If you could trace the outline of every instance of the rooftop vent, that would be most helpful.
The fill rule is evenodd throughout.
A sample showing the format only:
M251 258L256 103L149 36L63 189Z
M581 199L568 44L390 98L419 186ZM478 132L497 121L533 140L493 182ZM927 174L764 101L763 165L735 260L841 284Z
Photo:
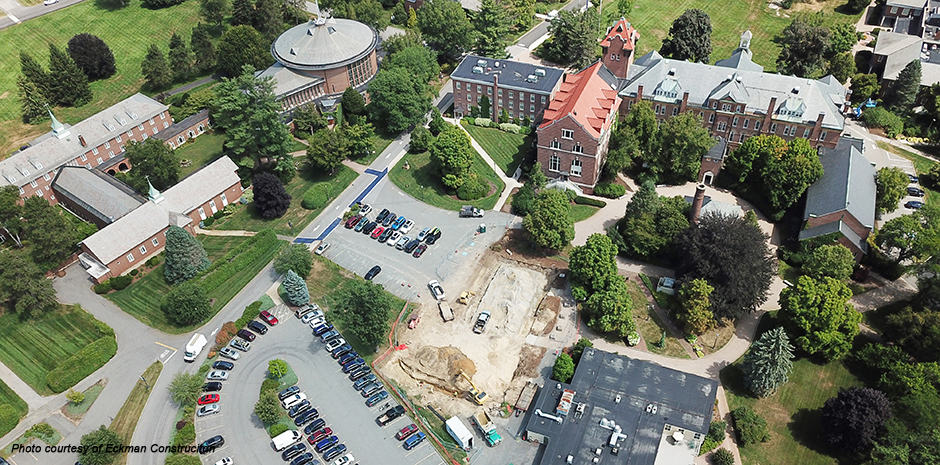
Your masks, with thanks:
M103 124L109 131L114 131L115 129L115 127L111 124L105 121Z
M82 147L87 147L87 144L83 136L79 134L78 138L80 143Z
M729 81L733 80L733 75L728 75L726 78L727 81Z
M336 32L336 30L333 26L329 26L327 29L330 34L332 34Z
M28 176L29 174L29 170L23 167L17 167L17 170L24 176Z
M668 71L668 75L671 76L675 76L676 72L676 68L672 68Z
M798 94L800 90L800 86L796 86L792 89L791 93L796 94Z
M494 67L497 68L501 67L500 66L500 62L499 61L495 61L494 63Z
M307 31L307 35L308 35L312 36L314 32L314 28L308 28Z
M526 82L535 83L538 81L538 77L534 74L531 74L526 77Z
M537 69L536 69L534 74L537 76L542 77L546 76L546 70L544 69L539 68Z
M736 76L735 79L736 82L738 83L742 83L742 77L740 76Z
M292 55L297 55L297 52L295 48L293 47L292 47L289 52Z
M485 67L487 65L487 61L484 59L479 59L477 62L477 66L481 67Z
M483 67L479 66L474 66L472 69L472 73L475 74L483 74L484 70Z

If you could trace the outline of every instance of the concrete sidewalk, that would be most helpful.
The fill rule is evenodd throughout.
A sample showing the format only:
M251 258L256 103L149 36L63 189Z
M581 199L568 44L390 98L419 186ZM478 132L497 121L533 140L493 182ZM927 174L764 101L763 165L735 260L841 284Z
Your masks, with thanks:
M21 398L27 403L30 413L44 405L51 397L44 397L40 395L35 391L4 364L0 363L0 379L16 393Z
M500 178L505 183L505 187L501 193L499 198L492 209L494 211L500 211L503 207L511 194L512 190L517 188L521 188L523 184L515 177L506 176L504 172L489 155L460 123L460 121L450 118L445 118L445 121L458 127L467 135L471 142L472 147L477 151L490 167ZM515 175L519 175L518 168Z

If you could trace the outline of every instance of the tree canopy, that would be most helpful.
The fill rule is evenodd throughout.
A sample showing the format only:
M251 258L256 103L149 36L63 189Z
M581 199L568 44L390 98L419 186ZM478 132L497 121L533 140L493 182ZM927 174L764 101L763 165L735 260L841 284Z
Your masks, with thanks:
M114 56L110 49L103 40L96 36L86 33L82 33L74 36L69 40L67 47L67 52L74 61L77 66L83 71L90 80L95 80L107 78L111 76L115 73L116 69Z
M566 353L562 352L556 357L552 371L552 379L565 383L569 382L573 376L575 369L575 365L572 358Z
M682 284L679 290L679 297L680 307L677 311L677 318L687 332L694 334L701 334L714 327L716 322L712 311L709 297L714 290L705 280L699 278Z
M270 42L265 39L263 35L249 25L238 25L226 31L218 41L218 67L221 72L231 77L236 77L242 74L244 65L248 65L256 69L265 69L272 61L270 50Z
M168 388L172 401L180 407L194 407L199 396L202 392L202 388L204 380L203 376L198 373L190 373L180 372L175 374Z
M691 112L685 112L666 120L659 128L659 155L656 162L651 166L651 170L663 182L671 184L679 184L696 179L701 166L701 159L715 143L714 139L710 136L708 130L702 127L702 121L701 117Z
M473 23L476 31L476 42L474 46L474 52L480 56L499 59L507 57L506 49L509 39L510 20L509 22L508 11L504 5L498 3L494 0L482 0L479 11L475 16Z
M102 425L97 429L85 434L80 438L81 451L78 455L79 460L82 464L93 465L111 465L120 454L120 448L122 445L122 441L118 433Z
M812 253L806 260L802 267L804 273L814 278L819 279L825 276L828 276L838 280L847 280L851 275L855 266L855 258L849 249L839 243L819 246Z
M171 149L160 140L156 138L148 138L142 142L130 141L126 148L125 156L133 168L128 172L126 180L129 185L139 192L146 195L149 191L148 180L157 190L164 190L176 184L179 179L179 164Z
M58 48L54 43L50 43L50 59L48 89L50 94L45 97L55 101L58 105L78 107L90 102L92 98L92 92L89 86L88 78L84 72L66 52Z
M423 4L421 8L417 10L417 24L427 43L447 56L453 58L459 57L462 53L471 48L476 37L476 32L459 2L455 2L448 0L429 0Z
M291 305L300 306L309 303L310 297L306 282L292 270L288 270L284 278L283 283L284 290L288 301Z
M780 317L785 327L794 339L795 346L806 353L813 355L817 354L825 359L830 360L842 357L851 349L853 339L859 332L859 327L862 317L848 301L852 296L851 290L843 283L828 276L819 280L806 276L801 276L795 285L782 290L780 294Z
M523 227L532 242L541 247L558 250L569 244L574 237L574 224L570 214L570 204L567 196L564 191L553 189L543 189L536 198L533 211L523 219Z
M192 73L194 61L193 55L189 48L179 35L174 33L171 37L169 45L169 64L172 70L175 81L186 81Z
M390 295L386 293L382 286L365 280L353 280L344 290L337 299L333 310L340 314L344 321L355 323L347 325L348 331L358 337L369 350L376 348L387 336L389 329L388 321L393 309L394 303Z
M11 250L0 254L0 301L5 302L7 308L13 311L24 319L34 319L57 309L59 305L51 281L45 278L43 271L26 256L24 250Z
M301 277L304 278L308 277L312 269L312 256L310 250L306 244L298 243L293 243L281 249L275 259L273 265L275 270L280 274L284 274L288 271L293 271Z
M599 23L597 8L588 8L582 12L573 12L566 10L559 11L557 17L552 20L548 30L551 36L542 46L544 57L553 62L577 69L585 68L597 59L597 39Z
M374 121L383 121L389 132L398 133L413 125L422 124L425 115L430 108L431 98L428 91L427 82L421 83L415 80L413 73L401 68L381 69L370 83L369 87L371 103L367 106ZM431 0L431 4L436 1L454 4L448 0ZM420 11L424 11L429 4L425 4Z
M606 235L596 233L589 236L585 244L574 248L569 255L569 268L572 280L580 285L584 286L590 291L602 290L612 278L617 275L617 268L616 259L617 249Z
M786 333L782 327L778 327L764 333L753 343L744 357L741 367L745 384L750 392L760 397L767 397L775 393L787 380L792 369L793 353L793 348Z
M671 259L674 254L674 239L690 225L686 213L688 205L680 196L670 198L658 196L652 182L648 181L643 183L627 205L625 214L620 231L624 245L624 252L631 256L642 259Z
M191 281L187 281L172 288L163 301L162 308L168 319L177 326L187 326L202 322L211 315L210 299L199 285Z
M199 0L200 6L199 11L200 17L210 24L214 24L217 28L221 28L223 20L231 12L231 6L228 0Z
M838 395L827 400L822 410L820 421L824 439L830 445L842 450L850 452L864 452L871 448L872 442L880 436L883 425L891 416L891 404L884 392L869 388L853 387L840 391Z
M907 188L909 184L909 179L907 174L897 167L882 167L877 171L875 179L876 189L876 206L879 212L888 213L895 211L898 207L900 199L907 195Z
M151 90L162 90L168 87L172 83L173 77L173 72L170 67L163 52L157 44L151 44L145 57L141 65L143 75L145 79L145 87Z
M71 215L60 207L50 205L45 198L37 196L31 196L24 201L21 218L25 221L24 233L25 237L33 245L31 255L35 263L43 270L50 270L59 265L75 251L79 242L97 230L93 227L84 227L82 223L72 221L64 215Z
M886 222L876 236L876 244L899 263L912 259L918 262L925 262L940 254L940 206L927 202L924 207L909 214L896 217Z
M278 177L266 172L260 172L253 177L254 205L256 210L262 217L267 219L280 217L285 214L290 205L291 197L286 191L282 183Z
M778 39L782 47L777 60L777 69L781 74L788 75L792 74L797 76L809 78L819 78L826 67L825 54L831 47L830 31L820 24L817 19L810 17L798 16L784 29Z
M174 284L189 280L194 277L200 272L208 268L211 264L201 242L179 226L171 225L166 232L164 275L167 282Z
M456 189L462 186L470 174L475 153L468 136L462 129L449 125L444 131L439 134L430 147L430 156L442 174L442 183L449 188Z
M195 72L199 74L207 72L215 68L217 61L217 55L216 48L209 30L209 26L203 23L199 23L193 29L190 41L190 48L193 53L195 62L194 67Z
M888 86L884 99L885 104L889 110L899 114L906 114L911 112L915 100L920 90L921 79L922 75L922 67L920 59L914 59L905 66L899 74L896 80Z
M704 11L697 9L688 9L673 22L668 35L663 42L660 52L664 57L703 63L709 63L712 50L710 38L712 31L710 17Z
M313 170L332 173L348 156L347 142L340 129L331 130L327 128L323 128L318 130L308 138L307 158L306 162Z

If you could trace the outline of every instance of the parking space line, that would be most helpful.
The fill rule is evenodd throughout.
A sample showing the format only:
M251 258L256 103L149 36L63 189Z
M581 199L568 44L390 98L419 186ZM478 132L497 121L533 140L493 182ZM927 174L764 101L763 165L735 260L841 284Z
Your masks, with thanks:
M417 447L408 452L404 457L408 457L417 452L421 450L427 445L425 441L421 441L423 442Z
M210 427L204 430L202 432L209 431L220 428L225 425L217 425L219 426Z
M429 458L437 454L435 454L435 452L431 451L433 452L431 453L414 464L415 465L417 465Z

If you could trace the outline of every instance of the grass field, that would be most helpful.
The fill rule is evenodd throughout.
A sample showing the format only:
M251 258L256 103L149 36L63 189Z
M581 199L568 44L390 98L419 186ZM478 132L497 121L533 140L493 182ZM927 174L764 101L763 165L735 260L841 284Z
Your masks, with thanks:
M110 293L105 296L123 310L143 323L162 331L173 334L179 334L190 330L194 327L179 327L170 323L160 306L164 296L170 291L171 286L167 284L163 276L163 265L161 264L146 275L123 290ZM212 307L213 312L217 312L235 296L258 272L272 260L278 249L276 248L263 255L257 260L234 275L221 286L208 294L214 301ZM240 237L200 236L199 239L203 244L211 262L219 259L248 238Z
M878 147L889 152L903 157L911 161L914 165L915 171L919 174L928 172L937 162L914 152L903 149L882 141L877 142ZM926 192L926 201L933 203L940 202L940 192L921 186Z
M59 310L27 324L19 320L17 315L8 312L0 317L0 327L15 328L17 330L0 332L0 360L38 393L42 395L53 394L46 382L47 374L76 352L103 336L95 327L93 317L78 306L69 307L61 306ZM5 403L1 397L0 403Z
M290 206L286 213L278 219L264 219L254 209L254 203L240 207L237 213L228 218L217 221L211 229L232 230L245 230L258 231L270 228L278 234L293 236L298 234L327 207L314 210L307 210L301 206L303 195L309 188L316 184L325 183L330 186L332 194L331 200L349 186L359 174L346 166L340 165L332 177L325 173L319 174L311 174L306 171L300 171L290 183L285 187L288 193L292 198Z
M828 0L810 3L795 3L792 10L771 10L766 0L678 0L672 1L650 0L635 0L633 11L627 18L642 36L638 44L637 57L654 50L659 50L674 20L687 9L701 9L709 15L712 27L711 41L712 45L711 63L728 57L738 45L741 33L749 29L753 35L751 46L754 61L764 67L765 71L773 72L776 68L776 61L780 47L772 41L791 21L792 17L802 12L822 11L827 14L827 24L858 21L860 15L847 15L834 11L846 2L839 0ZM616 14L617 1L603 2L603 18L612 18L600 32L604 33Z
M745 464L780 465L797 463L803 465L836 465L840 461L823 453L828 448L822 442L819 422L820 410L826 400L838 394L840 389L863 385L839 360L823 365L807 359L799 359L794 361L789 380L777 393L768 398L758 399L750 396L743 386L741 373L738 368L740 361L722 370L720 376L731 409L746 405L751 407L767 421L771 437L769 442L740 448ZM770 329L772 325L771 317L765 316L760 328Z
M477 141L484 150L503 171L508 176L513 176L516 170L524 160L529 146L534 137L515 134L492 128L487 128L461 123L464 128L468 131L473 139Z
M122 444L131 444L131 440L142 411L150 395L151 387L155 385L163 367L162 363L158 361L148 367L141 375L147 383L139 379L119 411L115 416L109 428L116 432L122 439ZM120 456L116 462L117 465L127 464L127 453Z
M375 135L376 133L373 143L374 146L373 153L366 156L350 159L353 161L364 166L368 166L378 158L381 153L401 134L387 134L382 128L376 128Z
M443 209L457 211L463 205L469 204L487 210L492 209L505 186L503 182L482 158L474 150L473 163L471 170L496 188L489 196L473 201L464 201L447 194L441 181L441 177L435 165L431 163L429 151L418 154L409 154L402 158L399 162L389 173L389 177L394 184L417 200ZM409 169L403 169L407 162Z
M99 37L112 49L116 62L117 72L111 78L90 83L94 95L91 102L80 108L59 108L54 111L59 120L67 124L74 124L138 92L142 83L141 63L149 46L156 42L166 53L171 35L176 32L188 42L192 29L198 22L199 2L189 1L176 6L155 10L143 9L139 1L133 1L125 8L110 9L100 7L104 0L81 2L50 14L31 19L0 31L0 69L5 70L0 75L0 153L7 154L31 139L50 130L47 122L33 126L22 123L16 81L20 73L19 51L28 51L43 67L48 67L49 42L64 50L69 39L79 33L89 33Z
M68 403L66 407L66 412L69 417L74 420L80 420L88 410L94 403L106 385L102 381L90 387L83 392L85 396L84 400L78 404Z
M22 416L25 416L28 412L28 404L21 398L6 384L0 379L0 405L8 404L14 407L17 412Z
M191 162L189 166L180 168L180 179L181 179L209 163L222 155L225 138L224 133L212 131L206 133L178 148L174 153L178 160L188 159Z
M576 223L588 219L600 210L600 208L589 205L580 205L576 204L570 206L570 213L572 220Z

